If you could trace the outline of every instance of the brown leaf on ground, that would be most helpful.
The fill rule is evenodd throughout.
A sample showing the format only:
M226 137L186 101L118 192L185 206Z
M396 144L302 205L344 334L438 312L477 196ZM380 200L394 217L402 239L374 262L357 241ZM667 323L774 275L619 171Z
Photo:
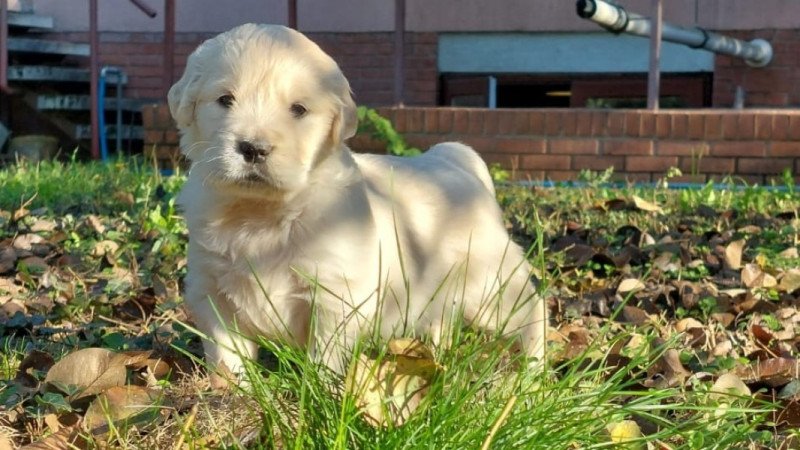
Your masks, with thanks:
M559 331L560 336L566 335L563 349L560 350L559 354L554 356L554 360L559 361L564 361L572 359L582 354L588 347L591 338L588 332L585 328L570 324L561 327Z
M794 398L783 400L779 409L772 412L772 420L779 428L793 428L800 427L800 399Z
M769 346L775 338L772 333L767 330L759 325L753 324L751 327L751 332L756 340L758 344L764 347L769 347Z
M355 397L357 403L364 413L364 417L372 426L385 426L391 423L398 426L405 422L418 407L424 397L433 378L440 367L432 358L432 352L418 340L410 339L397 339L389 342L390 352L385 359L378 361L370 359L362 355L348 371L346 386L348 392Z
M768 359L756 361L746 366L738 367L731 372L738 376L746 383L763 383L773 387L779 387L785 385L795 378L800 378L800 365L796 358L777 357Z
M784 273L781 277L778 285L778 289L788 293L792 293L800 289L800 269L796 268L791 268Z
M743 397L752 395L752 393L748 386L736 375L731 373L727 373L721 375L712 386L710 390L710 398L720 401L729 401L729 396L738 396Z
M139 386L115 386L104 391L97 396L88 407L83 422L83 428L94 435L99 436L106 434L112 424L116 427L123 427L133 425L140 426L157 423L165 417L164 400L163 394L159 391Z
M651 317L642 309L634 306L624 305L622 313L622 317L625 322L634 324L635 325L643 325L651 322Z
M725 248L724 260L727 268L734 270L739 270L742 266L742 256L746 241L742 239L742 240L733 241L729 244Z
M140 363L149 357L150 351L118 354L110 350L99 348L87 348L67 355L59 361L48 371L45 382L48 386L69 395L70 402L81 399L98 393L111 387L125 385L127 378L127 370L128 366Z
M688 317L690 318L685 318L678 321L675 325L675 330L679 332L683 332L691 328L702 328L705 326L700 322L694 318Z
M17 257L17 253L13 246L8 242L0 242L0 274L7 273L14 269L16 266Z
M13 243L13 247L18 250L27 251L31 251L34 244L39 244L44 242L46 240L38 234L32 233L28 233L26 234L21 234L14 238Z
M55 364L55 362L51 355L45 352L38 350L32 350L20 363L15 379L29 387L35 387L39 384L38 379L33 375L33 371L46 372Z
M153 289L144 289L123 303L114 307L114 312L116 316L127 321L137 322L146 320L151 317L154 312L158 300L154 294Z
M81 431L79 426L75 425L62 428L59 432L52 434L41 440L22 447L20 450L67 450L84 449L89 448L86 439L81 436Z
M629 278L622 280L617 288L617 293L623 295L629 293L637 292L645 289L645 284L637 278Z
M664 213L661 207L651 202L645 200L635 195L632 196L635 207L643 211L660 213Z
M644 385L648 387L674 387L682 385L692 373L685 369L680 360L678 351L674 349L667 349L658 359L655 364L648 369L648 375L650 379ZM657 338L652 342L656 347L660 347L664 345L664 340Z
M88 226L98 234L101 235L105 233L106 227L98 217L94 215L87 215L85 222L87 226Z
M628 203L626 200L617 198L618 199L611 199L607 200L602 204L599 205L599 208L609 211L618 211L626 209L628 207Z
M5 435L2 430L1 432L0 430L0 450L12 450L16 449L10 437Z
M119 249L119 244L113 241L109 240L101 240L96 243L90 252L90 255L97 257L102 257L108 255L114 255Z

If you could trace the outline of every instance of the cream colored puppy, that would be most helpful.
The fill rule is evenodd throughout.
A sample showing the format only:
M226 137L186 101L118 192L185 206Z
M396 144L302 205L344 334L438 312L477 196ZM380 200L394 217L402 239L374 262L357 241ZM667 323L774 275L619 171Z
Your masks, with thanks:
M169 91L169 107L181 133L181 148L193 165L180 197L190 232L186 301L198 328L212 339L204 343L208 362L241 371L240 355L253 357L257 347L249 338L260 336L308 348L319 360L342 373L354 339L376 332L385 338L406 333L431 336L435 341L447 337L452 324L466 323L519 336L526 353L542 361L546 323L546 307L529 284L529 267L520 248L510 241L494 197L493 185L485 164L471 148L457 143L443 143L414 158L353 154L343 143L356 132L356 111L348 83L335 62L304 35L281 26L245 24L205 42L190 55L184 75Z

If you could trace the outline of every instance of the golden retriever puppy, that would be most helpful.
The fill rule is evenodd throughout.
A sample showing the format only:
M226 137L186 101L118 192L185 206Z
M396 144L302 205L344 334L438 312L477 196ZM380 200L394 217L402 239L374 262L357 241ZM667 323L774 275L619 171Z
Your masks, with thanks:
M170 110L181 132L181 149L192 165L180 198L190 232L186 302L198 328L211 339L204 343L208 363L241 372L241 357L253 357L257 347L250 338L263 337L307 348L317 359L340 373L345 369L354 340L363 336L428 335L436 342L447 337L452 325L468 324L519 336L525 352L539 362L543 358L546 322L545 305L530 285L529 267L520 248L509 240L486 165L472 149L459 143L440 143L416 158L353 154L344 144L356 132L357 116L349 85L335 61L302 34L282 26L246 24L206 41L190 55L183 77L168 92Z

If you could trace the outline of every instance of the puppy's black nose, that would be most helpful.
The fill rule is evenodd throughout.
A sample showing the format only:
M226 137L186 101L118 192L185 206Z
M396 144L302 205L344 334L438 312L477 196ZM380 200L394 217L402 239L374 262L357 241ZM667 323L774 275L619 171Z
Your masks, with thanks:
M237 152L242 155L244 160L249 163L263 163L271 150L271 146L264 148L256 147L253 143L246 141L240 141L237 145Z

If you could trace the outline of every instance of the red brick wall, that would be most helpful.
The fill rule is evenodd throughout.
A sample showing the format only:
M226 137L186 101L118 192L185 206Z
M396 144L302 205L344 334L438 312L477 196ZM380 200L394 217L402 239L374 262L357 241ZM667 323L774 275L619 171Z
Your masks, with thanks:
M309 37L316 42L338 62L349 81L359 104L374 105L385 105L394 103L393 33L308 33ZM129 80L125 95L132 98L162 100L165 96L162 88L163 68L163 35L159 33L124 33L104 32L99 35L101 64L121 67L128 74ZM437 62L437 35L433 33L407 33L405 40L405 103L409 105L435 105L437 100L438 77ZM181 76L187 56L204 40L214 34L190 33L180 33L176 35L175 55L175 81ZM67 40L73 42L88 42L88 33L61 33L48 35L52 39ZM79 62L88 66L88 59Z
M488 163L498 163L513 171L517 179L574 180L583 168L598 171L614 166L617 179L656 181L671 167L679 167L685 175L675 181L703 182L733 174L751 182L764 184L787 168L800 175L800 110L666 110L655 113L647 111L614 111L579 109L497 110L449 108L388 108L380 110L406 138L410 144L423 149L442 141L457 140L473 146ZM154 105L143 110L146 133L145 149L164 160L176 153L177 137L165 105ZM364 134L349 141L355 151L381 151L382 145Z
M745 91L745 104L750 107L783 107L791 105L800 106L800 29L784 29L782 30L733 31L722 31L727 35L748 41L757 38L766 39L772 46L774 54L771 64L762 68L750 68L742 59L719 55L715 57L715 65L713 95L713 106L728 107L733 106L736 86L742 86Z
M737 31L721 30L724 34L746 40L762 37L773 45L774 59L766 68L749 68L742 59L716 55L712 97L714 107L732 107L737 86L742 86L746 93L746 105L752 107L783 107L800 105L800 29ZM309 37L314 40L337 60L350 81L359 104L386 105L393 103L393 33L368 33L309 33ZM126 94L132 98L161 99L165 96L161 88L163 50L161 33L126 33L104 32L100 34L100 63L121 66L129 75L130 82ZM405 45L405 81L407 105L431 106L437 103L438 72L437 67L437 33L407 33ZM213 35L206 33L180 33L176 36L175 79L181 75L186 57L199 43ZM47 37L88 43L88 33L57 33Z

